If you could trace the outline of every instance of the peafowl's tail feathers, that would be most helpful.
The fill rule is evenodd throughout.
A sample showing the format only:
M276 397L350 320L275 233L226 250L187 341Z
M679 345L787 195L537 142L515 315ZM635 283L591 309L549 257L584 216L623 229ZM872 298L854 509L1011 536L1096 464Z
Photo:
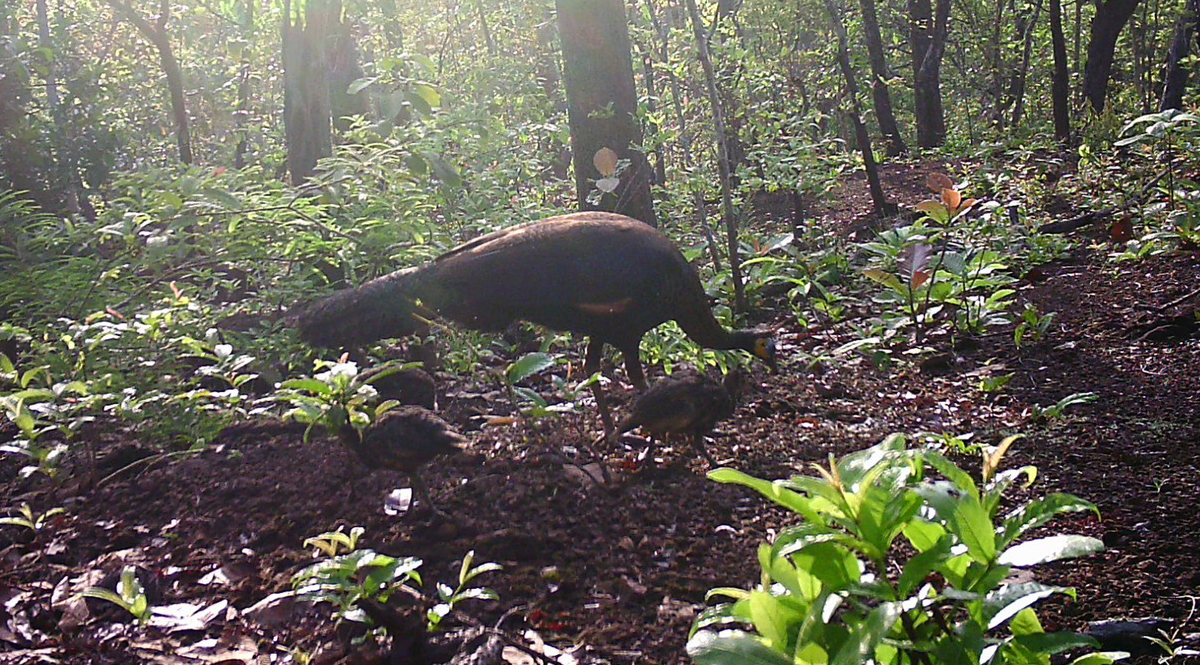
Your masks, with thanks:
M316 347L337 348L369 343L380 339L406 336L416 332L421 321L413 316L418 306L415 300L420 278L420 268L406 268L370 281L357 288L338 291L304 307L290 318L305 342Z

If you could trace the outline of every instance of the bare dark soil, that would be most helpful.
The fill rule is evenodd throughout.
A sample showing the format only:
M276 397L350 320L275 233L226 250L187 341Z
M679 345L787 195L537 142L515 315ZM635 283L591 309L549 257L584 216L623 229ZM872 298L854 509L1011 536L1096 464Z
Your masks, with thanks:
M456 523L434 520L424 512L391 517L383 512L384 495L404 482L386 472L368 473L331 438L302 442L302 427L258 422L230 427L205 453L168 459L119 476L98 488L19 479L10 460L0 463L0 507L67 508L37 540L13 526L0 530L0 663L269 662L254 657L285 657L290 648L316 656L312 662L381 663L369 648L354 647L352 630L335 628L328 608L284 603L265 611L245 612L270 594L290 590L290 576L313 559L300 545L306 537L343 526L365 526L364 548L423 559L426 592L438 581L450 582L464 552L505 568L482 579L502 597L498 603L468 602L462 610L490 624L515 607L506 629L529 629L581 659L623 663L680 663L689 626L711 586L746 586L756 582L755 547L792 518L747 491L706 481L703 466L683 445L661 451L665 466L644 471L633 445L609 458L626 475L615 491L586 486L559 461L565 447L583 448L599 426L590 410L536 422L482 429L470 415L480 398L455 397L473 388L456 377L440 376L440 411L471 437L469 455L432 464L425 475L440 506ZM1200 527L1200 342L1195 328L1146 325L1200 307L1199 297L1160 312L1148 310L1200 287L1200 256L1184 253L1132 263L1110 264L1102 248L1082 250L1043 267L1020 289L1020 299L1059 316L1047 339L1017 352L1010 331L984 338L978 348L881 370L854 354L807 369L809 354L825 353L854 338L845 328L798 330L779 314L785 372L754 375L754 388L708 447L721 462L766 478L804 471L807 463L862 448L895 431L977 432L975 441L990 444L1015 431L1029 435L1012 449L1007 465L1034 464L1041 470L1036 490L1073 492L1098 504L1103 518L1071 518L1055 524L1104 539L1109 548L1103 555L1037 570L1041 581L1076 586L1079 600L1049 604L1047 628L1082 629L1087 621L1105 618L1165 617L1174 637L1187 644L1199 633L1200 562L1195 543ZM76 578L113 564L117 552L141 566L157 604L228 602L228 608L189 630L140 629L100 602L77 621L58 602ZM1032 423L1028 409L1085 390L1101 397L1049 423ZM89 435L101 455L137 456L137 436L114 428ZM923 198L921 172L898 168L887 175L906 200ZM1016 373L1007 390L991 397L978 391L979 379L988 373ZM225 580L204 579L220 568Z

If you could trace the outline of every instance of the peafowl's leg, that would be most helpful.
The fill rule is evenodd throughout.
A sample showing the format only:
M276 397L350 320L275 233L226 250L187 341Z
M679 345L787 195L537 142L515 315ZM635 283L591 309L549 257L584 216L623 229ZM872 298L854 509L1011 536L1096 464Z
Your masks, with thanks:
M440 509L433 500L428 487L423 478L419 473L414 471L409 473L409 478L414 490L414 493L421 503L428 507L434 515L442 519L450 522L454 521L452 517Z
M644 461L644 465L650 468L655 468L657 465L655 459L655 455L657 444L657 436L652 434L649 437L649 442Z
M627 375L632 385L639 391L646 390L647 384L639 355L640 351L640 341L624 347L620 349L624 358Z
M610 438L615 429L614 424L602 386L598 382L593 384L591 388L599 411L603 426L605 437ZM587 377L593 376L600 368L604 342L592 337L589 341L585 356L584 373Z
M693 438L692 444L696 451L706 459L710 466L710 469L714 469L720 466L717 461L706 448L704 444L704 435L700 433L696 433Z

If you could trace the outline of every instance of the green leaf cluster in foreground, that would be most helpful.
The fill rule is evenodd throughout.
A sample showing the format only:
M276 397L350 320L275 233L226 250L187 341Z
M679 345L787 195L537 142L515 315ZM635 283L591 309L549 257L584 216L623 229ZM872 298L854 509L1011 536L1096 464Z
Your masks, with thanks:
M1075 595L1073 590L1015 578L1013 569L1102 551L1101 541L1080 535L1057 535L1018 542L1025 534L1064 512L1097 511L1090 502L1062 493L1029 500L998 517L1003 493L1022 478L1030 485L1037 474L1032 467L998 471L1000 459L1015 438L1007 440L985 457L981 484L939 452L907 449L904 438L896 434L877 445L816 468L816 474L768 482L725 467L709 473L714 481L748 486L804 519L757 549L762 583L751 589L717 588L708 595L728 600L706 610L696 621L687 647L691 659L702 665L763 664L812 665L864 663L895 664L1050 664L1050 655L1077 648L1098 646L1091 638L1070 632L1045 633L1032 606L1053 594ZM1125 653L1091 653L1073 662L1106 663L1125 657Z

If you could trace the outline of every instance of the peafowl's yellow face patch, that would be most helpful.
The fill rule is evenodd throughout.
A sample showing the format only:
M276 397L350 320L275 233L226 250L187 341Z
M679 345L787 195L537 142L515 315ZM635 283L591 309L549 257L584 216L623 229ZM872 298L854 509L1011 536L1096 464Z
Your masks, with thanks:
M778 371L776 352L776 344L773 338L764 337L756 340L754 346L753 354L767 363L772 372Z

